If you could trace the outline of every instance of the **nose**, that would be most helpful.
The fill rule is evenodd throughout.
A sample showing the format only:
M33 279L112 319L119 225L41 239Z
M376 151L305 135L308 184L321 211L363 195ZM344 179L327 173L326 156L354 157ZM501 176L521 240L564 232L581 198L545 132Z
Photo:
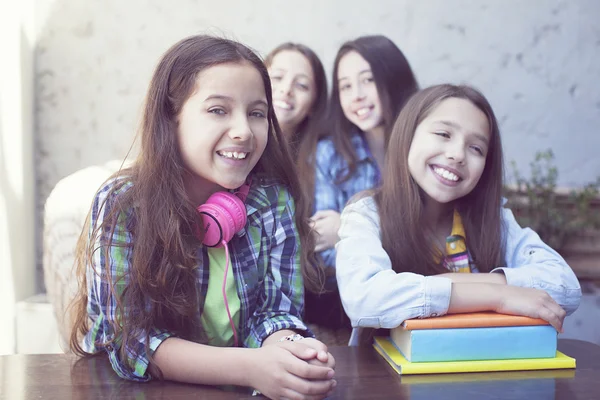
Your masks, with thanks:
M279 93L287 95L290 95L292 91L292 81L284 78L277 85L277 89Z
M252 130L250 126L248 116L244 115L239 115L232 121L232 125L229 131L229 137L234 140L239 141L246 141L251 139L253 135Z
M452 143L449 143L446 150L446 154L447 158L456 162L457 163L462 164L464 161L466 152L465 151L465 145L461 141L457 140Z
M365 92L362 84L360 82L352 86L353 87L352 98L357 101L362 100L365 98Z

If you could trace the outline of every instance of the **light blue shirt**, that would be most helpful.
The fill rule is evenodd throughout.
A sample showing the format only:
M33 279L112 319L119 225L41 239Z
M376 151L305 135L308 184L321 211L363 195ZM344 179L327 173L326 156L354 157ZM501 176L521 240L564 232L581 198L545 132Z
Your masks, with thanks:
M380 172L376 162L371 154L363 134L355 131L351 134L351 142L357 156L357 164L356 169L349 179L340 183L339 179L347 174L348 166L342 155L338 153L331 139L327 138L319 140L316 151L316 159L315 194L312 213L323 210L333 210L341 213L350 198L361 191L372 189L380 183ZM318 253L327 267L335 267L336 254L334 247Z
M382 246L379 217L376 204L372 197L367 197L347 206L341 215L340 240L336 246L336 275L342 303L354 329L349 344L357 346L360 331L363 327L391 329L398 326L406 319L445 315L448 310L451 292L451 280L445 277L421 275L407 272L397 273L392 269L391 260ZM502 215L506 238L505 267L495 268L492 272L504 272L508 285L540 289L546 291L569 315L576 310L581 301L581 289L575 274L560 255L544 243L534 231L519 226L510 210L503 208Z

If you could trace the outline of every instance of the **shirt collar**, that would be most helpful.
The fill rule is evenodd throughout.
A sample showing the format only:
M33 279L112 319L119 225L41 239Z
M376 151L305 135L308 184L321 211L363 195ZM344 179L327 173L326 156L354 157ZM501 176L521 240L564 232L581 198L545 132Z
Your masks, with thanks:
M268 182L268 180L260 178L255 178L252 184L249 192L245 202L246 212L248 217L260 210L271 205L271 204L264 188L263 187L264 185L268 186L274 183L272 182Z

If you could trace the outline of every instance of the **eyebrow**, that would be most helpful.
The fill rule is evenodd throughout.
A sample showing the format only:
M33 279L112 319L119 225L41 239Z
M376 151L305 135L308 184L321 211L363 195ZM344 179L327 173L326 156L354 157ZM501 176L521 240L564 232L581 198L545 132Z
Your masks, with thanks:
M274 68L273 71L279 72L283 72L285 73L290 72L286 69L280 68ZM301 74L297 74L297 76L303 77L309 80L311 80L311 78L307 75L303 73L299 73Z
M443 124L458 130L462 130L462 127L455 123L455 122L443 120L439 120L441 121L435 121L435 122ZM472 132L473 135L482 141L487 144L489 144L489 139L484 135L476 132Z
M372 73L371 69L369 68L370 69L366 69L359 72L358 75L361 75L365 73ZM344 77L338 78L338 82L345 79L349 79L349 77L345 76Z
M224 95L220 95L216 94L214 95L210 95L203 101L206 102L210 100L223 100L231 102L235 101L232 97ZM263 105L268 108L268 103L263 99L257 99L249 104L254 105L258 104Z

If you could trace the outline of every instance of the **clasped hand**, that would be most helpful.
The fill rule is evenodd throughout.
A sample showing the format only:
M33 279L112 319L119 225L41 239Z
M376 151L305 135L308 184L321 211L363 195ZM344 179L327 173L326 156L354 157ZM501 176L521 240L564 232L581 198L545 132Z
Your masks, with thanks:
M334 377L335 359L328 351L326 346L318 340L310 338L306 338L295 342L288 341L278 342L257 349L258 355L256 368L250 371L250 380L255 388L270 399L319 400L329 396L336 385Z

